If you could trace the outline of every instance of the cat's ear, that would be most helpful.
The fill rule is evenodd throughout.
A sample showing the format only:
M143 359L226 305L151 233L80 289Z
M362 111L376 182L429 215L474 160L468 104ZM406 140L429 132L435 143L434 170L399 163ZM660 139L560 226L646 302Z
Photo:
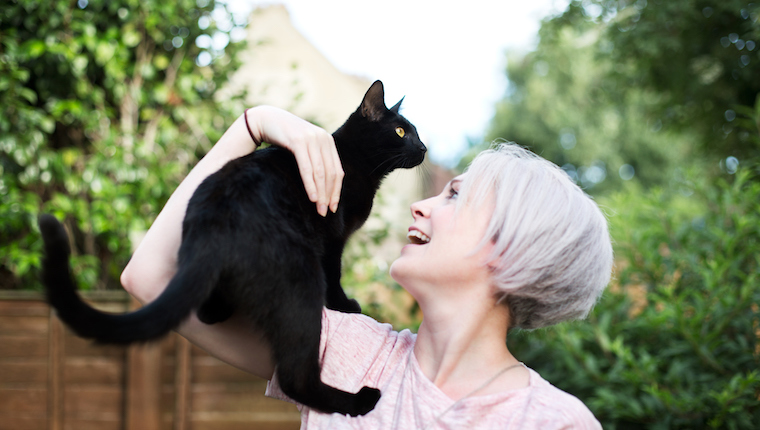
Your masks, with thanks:
M384 100L384 89L382 81L378 80L374 82L365 95L360 107L361 115L372 121L379 121L387 110Z
M392 108L388 109L393 112L398 114L400 107L405 97L406 96L402 97Z

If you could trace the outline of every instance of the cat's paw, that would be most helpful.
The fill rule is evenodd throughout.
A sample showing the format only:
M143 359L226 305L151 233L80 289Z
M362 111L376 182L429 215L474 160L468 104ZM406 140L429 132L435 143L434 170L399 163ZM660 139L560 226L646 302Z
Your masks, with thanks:
M358 302L354 299L347 299L339 304L332 304L328 303L327 306L329 309L341 312L348 313L361 313L361 307Z
M375 406L381 397L381 393L378 389L365 386L356 394L356 414L350 414L353 416L364 415L373 410Z

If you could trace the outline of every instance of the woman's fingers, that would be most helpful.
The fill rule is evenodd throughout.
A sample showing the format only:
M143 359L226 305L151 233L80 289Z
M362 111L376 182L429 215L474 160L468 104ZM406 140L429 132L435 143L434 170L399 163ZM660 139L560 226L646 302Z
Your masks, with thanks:
M252 118L263 120L255 122L255 131L261 130L261 136L264 141L288 149L294 154L305 189L310 200L316 204L318 211L322 216L326 216L328 209L335 212L339 201L344 173L332 135L320 128L294 115L279 109L268 107L260 107L258 111L263 111L264 117L252 116Z
M320 129L317 133L311 134L304 140L298 139L293 139L291 149L296 157L301 177L310 200L316 204L318 213L325 217L328 210L336 211L343 179L343 172L333 138L330 134Z
M317 210L320 215L326 216L327 210L327 188L326 177L328 176L327 171L329 167L323 154L323 149L324 143L316 139L309 142L307 145L308 152L311 163L313 180L316 186L317 194Z
M339 200L344 175L339 157L335 148L335 144L332 136L328 135L329 137L323 143L321 156L325 169L324 181L325 189L325 206L321 207L326 211L328 209L334 213L337 209L337 205Z
M344 173L340 159L338 155L337 150L331 152L333 159L333 170L335 173L333 180L333 184L332 193L329 200L330 210L334 213L336 212L342 189L342 184L345 173ZM332 147L335 147L334 142L333 143Z
M297 151L293 151L306 192L311 202L318 203L318 190L313 176L312 163L309 156L308 151L303 151L299 150Z

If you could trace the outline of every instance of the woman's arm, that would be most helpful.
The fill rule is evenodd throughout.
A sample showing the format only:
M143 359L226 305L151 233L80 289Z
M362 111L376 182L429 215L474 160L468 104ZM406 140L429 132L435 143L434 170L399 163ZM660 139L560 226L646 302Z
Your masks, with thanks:
M177 256L181 241L182 225L188 201L201 182L229 161L254 151L258 144L265 142L287 148L295 155L307 193L317 207L318 212L324 216L328 209L336 211L342 183L343 173L332 136L324 130L280 109L263 106L249 109L248 115L241 115L207 154L191 171L174 192L141 242L121 276L121 282L125 289L142 303L151 302L162 293L176 272ZM244 320L234 317L225 322L212 325L203 324L193 315L177 330L180 334L218 358L232 365L267 379L271 378L274 368L267 341Z

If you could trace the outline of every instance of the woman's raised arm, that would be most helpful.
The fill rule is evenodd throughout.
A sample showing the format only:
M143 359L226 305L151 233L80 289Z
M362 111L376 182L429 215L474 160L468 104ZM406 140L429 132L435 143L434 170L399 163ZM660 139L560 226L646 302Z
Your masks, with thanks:
M174 192L139 245L121 276L121 282L125 289L142 303L149 303L161 294L176 272L177 257L182 235L182 223L189 199L202 181L229 161L254 151L258 144L265 142L284 147L293 152L297 160L306 191L322 215L337 208L342 183L343 173L332 136L324 130L285 111L266 106L249 109L247 115L241 115L207 154L191 171ZM218 358L232 365L267 379L272 376L274 368L268 343L252 326L242 319L234 317L222 323L206 326L193 315L177 330L180 334Z

